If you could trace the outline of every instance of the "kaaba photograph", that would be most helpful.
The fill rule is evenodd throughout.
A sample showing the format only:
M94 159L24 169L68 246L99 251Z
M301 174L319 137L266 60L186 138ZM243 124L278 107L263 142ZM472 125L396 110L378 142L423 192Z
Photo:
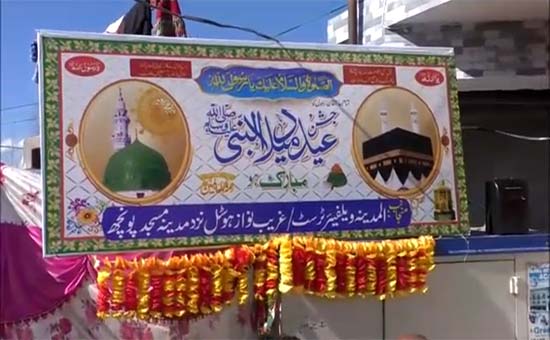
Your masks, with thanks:
M361 106L357 114L354 129L354 155L361 174L372 188L387 196L408 196L420 194L431 184L437 175L440 151L438 126L431 110L421 98L408 90L393 87L379 90L368 97Z

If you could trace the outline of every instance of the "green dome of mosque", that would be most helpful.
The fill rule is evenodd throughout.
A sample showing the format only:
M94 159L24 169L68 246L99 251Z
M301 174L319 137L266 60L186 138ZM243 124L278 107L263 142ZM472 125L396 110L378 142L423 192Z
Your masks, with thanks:
M114 192L147 190L154 191L159 191L165 188L171 181L171 175L164 157L157 151L145 145L136 139L133 143L119 150L111 156L106 167L104 176L103 183L107 188Z

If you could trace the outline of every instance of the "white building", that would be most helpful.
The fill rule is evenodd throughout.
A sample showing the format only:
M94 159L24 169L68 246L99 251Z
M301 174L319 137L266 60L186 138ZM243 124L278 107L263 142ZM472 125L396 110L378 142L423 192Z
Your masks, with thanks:
M445 46L454 47L457 61L460 90L488 90L549 89L548 63L549 59L548 36L548 22L550 10L548 0L421 0L358 0L358 37L362 44L392 46ZM330 19L327 26L328 42L341 44L348 40L347 10Z
M455 51L461 116L463 128L479 126L529 136L550 136L550 29L549 25L550 9L550 0L358 0L358 39L363 45L386 46L453 47ZM463 142L472 226L484 225L485 182L500 177L525 179L529 185L529 207L532 227L547 231L550 224L550 212L549 208L550 168L548 142L529 142L500 135L463 129ZM328 42L342 44L348 41L347 10L328 20L327 26Z

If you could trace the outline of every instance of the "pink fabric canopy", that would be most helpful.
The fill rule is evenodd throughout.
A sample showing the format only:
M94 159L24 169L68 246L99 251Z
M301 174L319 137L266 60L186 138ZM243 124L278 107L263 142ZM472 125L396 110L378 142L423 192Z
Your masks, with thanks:
M20 225L1 222L0 231L1 283L0 299L3 308L0 308L0 323L16 322L37 317L55 309L72 296L86 275L87 269L87 257L58 258L46 259L42 258L41 237L41 229L36 227L24 227Z
M42 194L40 173L8 167L0 163L0 302L0 324L13 323L35 318L53 311L73 296L85 278L95 276L91 259L87 256L42 258L42 232L41 228ZM187 252L161 252L112 254L104 257L122 256L128 259L154 257L166 259L173 255L180 255Z
M0 165L0 193L1 197L0 234L0 300L2 304L0 311L0 323L11 323L38 317L53 310L72 296L81 283L87 272L87 256L44 259L42 255L42 245L41 230L36 223L40 217L40 178L38 174L15 169Z
M152 339L185 339L254 338L252 328L246 325L246 316L250 313L249 309L235 306L226 308L223 312L195 322L191 330L187 320L182 320L160 324L149 323L137 320L99 320L96 316L95 296L97 292L93 278L92 258L85 256L42 258L41 217L41 181L38 173L11 168L0 164L0 339L30 340L35 339ZM128 253L120 255L129 258L141 258L153 256L166 259L172 255L181 254L186 252L159 252L155 253Z

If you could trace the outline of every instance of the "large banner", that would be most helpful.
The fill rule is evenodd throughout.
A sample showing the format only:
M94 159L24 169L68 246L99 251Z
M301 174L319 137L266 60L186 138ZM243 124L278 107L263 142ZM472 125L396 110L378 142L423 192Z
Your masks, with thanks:
M424 234L454 234L467 230L468 220L453 53L446 49L370 49L362 46L288 45L46 32L39 33L45 197L45 255L222 245L263 241L275 234L310 234L342 238L389 237Z
M550 263L541 263L539 264L528 264L528 288L529 314L528 316L529 334L528 340L550 340Z

